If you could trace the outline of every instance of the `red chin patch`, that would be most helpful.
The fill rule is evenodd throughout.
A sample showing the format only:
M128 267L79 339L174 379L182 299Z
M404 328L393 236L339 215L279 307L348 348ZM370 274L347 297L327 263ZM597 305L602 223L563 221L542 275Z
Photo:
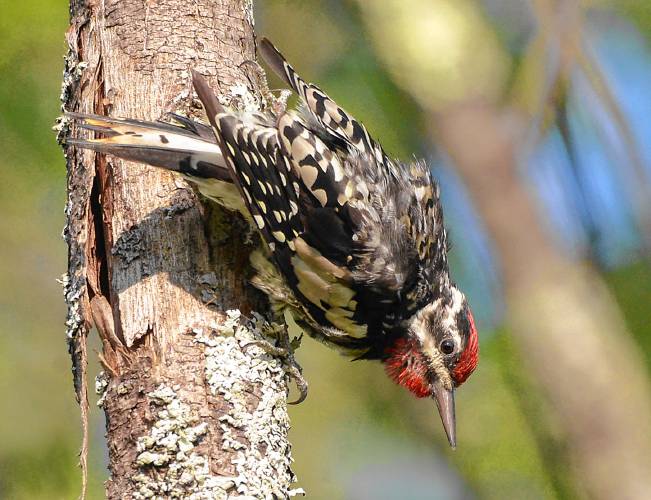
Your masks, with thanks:
M462 384L473 372L478 364L479 354L479 349L478 334L475 325L472 313L468 309L468 320L470 324L470 332L466 346L459 359L452 373L452 375L457 386Z
M417 341L412 339L399 338L393 346L387 349L387 357L384 362L386 372L390 378L400 385L406 388L419 398L426 397L431 395L430 385L427 379L427 365L425 357L420 351Z

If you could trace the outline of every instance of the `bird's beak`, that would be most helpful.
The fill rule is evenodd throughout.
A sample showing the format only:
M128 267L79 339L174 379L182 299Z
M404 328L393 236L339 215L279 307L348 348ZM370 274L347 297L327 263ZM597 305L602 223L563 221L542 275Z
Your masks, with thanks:
M444 429L446 433L450 446L454 449L456 448L456 421L455 414L454 389L450 390L446 389L443 385L436 381L433 385L433 397L436 401L437 405Z

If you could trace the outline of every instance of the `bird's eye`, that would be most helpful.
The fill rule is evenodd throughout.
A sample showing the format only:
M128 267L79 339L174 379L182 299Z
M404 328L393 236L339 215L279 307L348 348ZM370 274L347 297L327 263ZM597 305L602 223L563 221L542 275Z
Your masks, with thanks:
M455 348L455 344L453 340L449 339L446 339L441 342L440 346L440 350L443 354L448 355L453 353Z

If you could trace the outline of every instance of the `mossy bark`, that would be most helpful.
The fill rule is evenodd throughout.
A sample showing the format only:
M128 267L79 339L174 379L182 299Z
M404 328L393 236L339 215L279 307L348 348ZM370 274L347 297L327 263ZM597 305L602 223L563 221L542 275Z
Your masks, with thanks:
M145 497L210 498L244 495L265 498L289 496L292 479L286 407L287 380L281 363L256 348L243 348L258 332L230 309L249 315L266 307L249 285L248 246L244 244L245 224L236 216L214 208L206 209L189 186L173 174L89 152L67 148L68 187L66 239L69 246L69 265L65 288L69 310L68 329L77 394L84 413L87 407L85 387L86 335L94 324L104 345L100 358L105 371L99 382L106 419L110 474L106 496L117 499ZM252 0L158 0L70 0L71 24L66 36L69 45L62 98L66 110L154 120L172 111L201 117L201 107L193 98L189 69L200 71L227 100L246 87L254 100L260 93L243 62L255 58ZM259 429L270 429L262 436Z

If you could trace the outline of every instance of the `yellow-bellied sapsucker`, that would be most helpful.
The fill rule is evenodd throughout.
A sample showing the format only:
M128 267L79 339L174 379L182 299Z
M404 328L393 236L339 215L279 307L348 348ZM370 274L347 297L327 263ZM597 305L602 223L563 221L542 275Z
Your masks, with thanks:
M262 39L259 50L268 64L303 99L299 111L236 112L223 107L200 74L193 73L193 82L212 127L173 114L178 125L68 113L81 127L99 132L103 137L93 139L71 138L66 143L179 172L209 198L241 213L258 229L266 246L268 261L257 259L255 285L268 295L278 309L291 311L297 323L311 336L358 359L380 359L390 377L419 397L432 396L436 402L451 446L455 445L454 391L475 369L478 359L478 337L466 298L449 278L446 237L438 187L426 163L418 161L407 164L389 158L364 127L317 87L303 81L269 41Z

